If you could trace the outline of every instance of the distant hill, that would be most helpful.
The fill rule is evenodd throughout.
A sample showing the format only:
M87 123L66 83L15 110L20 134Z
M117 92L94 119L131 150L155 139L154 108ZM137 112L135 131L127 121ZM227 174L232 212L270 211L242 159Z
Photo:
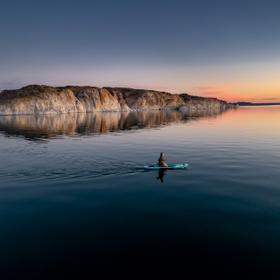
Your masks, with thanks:
M260 103L246 102L238 102L236 103L240 106L267 106L280 105L280 102L265 103L264 101L264 103Z

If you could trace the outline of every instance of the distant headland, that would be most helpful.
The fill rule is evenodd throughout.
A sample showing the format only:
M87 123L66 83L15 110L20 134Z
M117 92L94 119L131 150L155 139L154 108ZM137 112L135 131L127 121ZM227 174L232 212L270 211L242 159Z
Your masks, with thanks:
M30 85L16 90L5 90L0 93L0 115L21 115L25 114L34 115L76 113L83 113L103 111L128 111L163 110L176 110L190 114L205 113L218 113L237 106L236 104L229 103L225 101L214 98L208 98L190 95L185 93L179 94L173 94L166 92L151 90L127 88L107 87L102 88L87 86L76 86L54 87L43 85Z
M238 102L238 104L237 102L238 106L271 106L280 105L280 102L268 102L270 103L264 102L259 103L249 102Z

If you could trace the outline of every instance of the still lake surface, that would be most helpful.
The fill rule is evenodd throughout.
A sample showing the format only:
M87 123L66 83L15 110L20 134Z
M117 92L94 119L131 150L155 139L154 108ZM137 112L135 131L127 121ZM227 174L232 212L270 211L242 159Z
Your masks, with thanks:
M244 107L217 115L190 118L174 112L159 112L122 114L110 113L37 117L27 116L0 116L0 268L3 279L30 277L49 278L89 275L101 279L110 275L136 276L143 273L147 275L228 275L266 275L266 279L279 272L280 244L280 106L270 107ZM145 172L141 166L155 162L161 151L165 152L167 161L171 163L189 162L189 170L167 171L164 175L155 171Z

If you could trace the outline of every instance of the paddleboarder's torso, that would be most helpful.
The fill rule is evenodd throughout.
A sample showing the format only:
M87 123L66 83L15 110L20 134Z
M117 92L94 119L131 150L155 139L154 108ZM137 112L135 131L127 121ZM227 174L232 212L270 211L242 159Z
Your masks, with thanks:
M168 167L168 165L165 160L164 154L162 151L158 160L158 163L160 167Z

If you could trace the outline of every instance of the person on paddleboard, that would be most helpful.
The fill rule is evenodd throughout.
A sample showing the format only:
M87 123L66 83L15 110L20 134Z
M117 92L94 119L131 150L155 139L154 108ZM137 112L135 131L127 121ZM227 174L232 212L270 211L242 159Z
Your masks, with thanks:
M161 167L166 167L167 169L168 165L165 160L164 153L162 152L161 151L160 156L158 160L158 165Z

